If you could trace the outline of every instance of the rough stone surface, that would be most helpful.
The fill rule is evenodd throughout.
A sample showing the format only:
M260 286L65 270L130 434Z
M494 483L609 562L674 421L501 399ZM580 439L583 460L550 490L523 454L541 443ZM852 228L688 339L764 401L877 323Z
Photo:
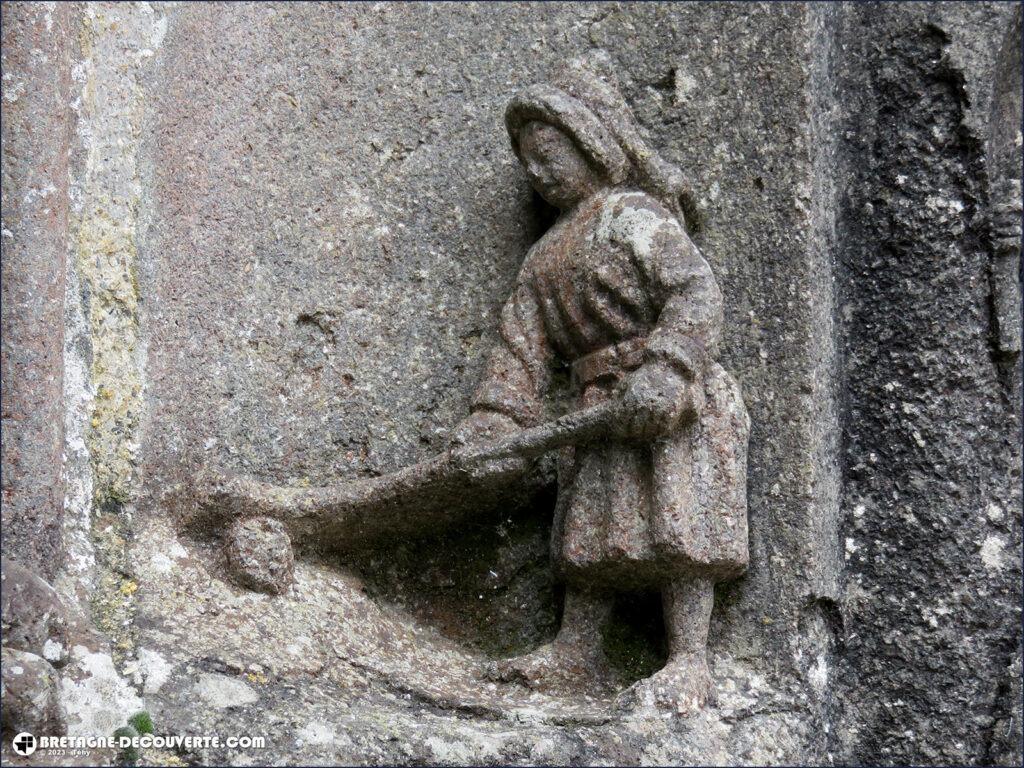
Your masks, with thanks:
M28 5L3 7L2 66L2 153L2 225L0 231L2 258L2 345L0 349L0 418L2 422L2 492L3 554L14 554L49 578L56 574L61 564L64 487L60 470L63 450L62 357L65 256L69 233L68 159L72 142L71 77L74 13L69 6Z
M173 754L178 761L496 764L1020 763L1020 360L1002 336L1014 255L994 242L994 179L1006 176L1020 142L1020 106L999 85L1020 76L1011 38L1020 13L1016 4L553 4L342 4L21 4L3 5L3 547L81 608L97 631L77 633L60 682L70 733L110 733L138 708L150 711L159 733L266 734L268 750ZM183 531L181 498L203 463L298 487L384 474L436 454L465 413L524 254L551 222L508 148L501 117L510 94L588 49L604 49L621 72L626 96L656 147L688 172L704 216L693 238L715 273L726 301L721 364L741 384L752 424L749 459L750 567L744 578L717 588L709 657L718 702L687 720L618 711L602 689L562 698L487 679L491 662L549 641L560 621L547 548L553 495L543 491L423 540L400 539L358 556L299 549L293 587L276 597L239 588L229 580L219 539ZM626 685L664 663L659 603L640 593L616 605L602 638Z
M992 764L1005 765L1015 765L1020 763L1022 744L1022 719L1024 719L1024 693L1022 693L1022 655L1019 647L1015 657L1007 671L1008 681L1001 689L1000 715L995 721L992 728L993 738L989 757Z
M277 594L287 589L292 580L294 559L290 538L284 527L279 521L265 518L254 518L235 522L228 533L225 553L228 571L239 585L271 594Z
M27 569L5 558L0 569L0 590L2 633L3 646L41 656L55 666L60 666L67 662L70 653L69 624L66 608L53 588L39 577Z
M143 429L144 520L136 522L137 611L145 618L137 643L169 651L183 616L190 635L224 634L225 616L196 615L197 603L172 610L157 599L167 581L143 570L157 552L155 534L174 528L173 494L193 478L187 462L207 462L279 483L312 484L391 471L431 455L466 412L492 342L497 316L527 250L550 220L550 212L534 198L503 133L504 106L514 89L546 78L561 60L596 46L605 48L623 73L625 93L657 147L688 171L708 214L697 240L726 296L722 365L740 380L751 416L751 571L741 584L722 587L712 633L712 658L732 670L742 691L759 679L757 713L711 731L720 754L762 749L797 755L809 748L818 696L800 695L802 715L789 714L790 688L803 691L828 642L805 606L834 593L834 508L821 437L829 435L813 384L821 339L807 330L819 311L821 266L807 228L810 212L793 192L811 184L815 146L808 131L807 8L558 6L542 15L529 6L466 6L464 22L453 26L446 6L341 6L327 13L316 7L175 8L151 71L144 155L155 159L146 189L151 216L142 242L141 291L154 298L143 307L150 406ZM486 571L544 573L549 510L537 511L532 545L469 554ZM307 611L302 637L360 637L373 632L353 614L337 621ZM519 606L508 600L490 605L495 620L457 631L493 648L511 644L493 634ZM389 581L399 604L419 603L428 616L451 609L379 572L368 572L366 583ZM377 651L363 658L387 688L390 662ZM448 699L473 709L460 692L481 682L460 683L447 672ZM638 654L653 653L642 627L624 623ZM306 646L287 637L300 622L281 623L278 647ZM172 575L193 580L194 544L182 541L192 558ZM466 556L457 538L437 562ZM177 662L192 665L200 652L173 650ZM269 660L248 649L242 667ZM271 655L271 661L288 669L296 660ZM477 576L449 591L476 589ZM790 52L765 61L764 48ZM343 682L331 700L350 699ZM484 603L494 587L474 593Z
M868 762L990 763L995 723L1008 718L1007 671L1021 639L1021 441L1019 360L1002 375L995 342L988 276L989 248L984 223L986 189L984 133L971 124L986 125L991 87L971 88L972 57L996 55L1009 26L1005 8L958 8L971 19L969 36L950 21L959 17L948 8L865 6L846 16L840 37L851 42L841 69L851 81L843 91L871 96L853 104L848 162L851 169L842 219L840 290L846 342L844 424L846 477L844 539L848 569L838 695L846 703L842 749ZM853 40L872 41L858 49Z
M13 734L26 730L38 736L67 734L74 736L108 735L124 723L125 717L143 708L143 702L115 666L108 638L97 632L93 622L36 574L5 557L2 566L2 622L4 693L3 703L4 731ZM47 755L56 764L80 764L83 758L79 752L68 750ZM2 744L4 760L22 765L22 759L11 751L8 739ZM97 749L91 756L99 764L107 763L110 756Z
M65 718L59 691L58 678L52 665L40 656L4 646L2 650L2 725L4 735L8 737L24 732L41 735L60 735L66 732Z

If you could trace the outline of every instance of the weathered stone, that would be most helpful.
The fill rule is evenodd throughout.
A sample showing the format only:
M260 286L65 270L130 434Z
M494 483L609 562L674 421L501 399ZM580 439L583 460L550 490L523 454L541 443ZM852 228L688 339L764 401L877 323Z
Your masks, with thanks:
M70 651L69 622L65 605L51 586L27 569L8 558L4 558L0 567L0 580L2 599L0 613L3 646L22 651L42 657L55 666L61 666L67 662Z
M294 559L290 538L281 521L268 518L251 518L236 521L226 534L225 555L229 573L239 584L255 590L277 595L287 589L291 583L293 575Z
M998 765L1017 765L1021 763L1022 753L1022 743L1024 743L1024 691L1022 691L1022 656L1019 647L1007 671L1008 683L1002 690L1001 711L992 726L993 741L990 755L992 763Z
M74 645L61 687L75 733L110 733L143 704L166 733L267 733L267 750L203 750L181 756L191 762L603 764L926 763L1019 764L1020 448L1019 262L1013 218L1020 164L1019 7L994 4L555 4L356 4L4 4L3 238L4 548L87 610L111 643ZM748 484L750 564L744 577L716 588L707 658L717 700L686 720L618 710L608 692L655 673L666 657L662 606L655 594L624 594L611 610L571 695L488 678L496 659L534 650L555 638L561 618L549 547L555 494L547 487L483 504L467 486L447 532L414 540L402 526L413 501L350 531L353 548L328 549L300 530L293 588L273 597L226 583L217 525L181 526L194 511L182 501L199 465L215 466L302 494L325 484L376 494L386 476L438 454L468 408L525 252L550 226L555 213L533 193L503 135L503 106L522 85L546 81L561 63L597 48L608 54L650 145L689 176L698 227L691 235L723 292L721 366L740 383L751 418ZM220 709L195 691L202 674L228 676L259 699ZM572 404L556 400L544 406L554 416Z
M413 503L404 510L406 534L433 532L441 521L427 510L432 503L448 510L465 500L478 505L483 489L527 473L527 460L562 448L552 549L555 570L566 582L566 607L557 639L524 657L506 662L497 678L550 688L600 665L602 638L600 630L617 591L647 587L662 592L669 654L665 665L648 684L653 696L630 695L686 715L702 707L710 689L705 650L715 581L741 575L747 564L746 465L749 421L737 384L715 361L721 329L721 293L710 269L685 232L692 191L681 172L648 147L604 59L575 59L549 84L530 86L513 97L505 114L511 143L538 193L562 212L550 231L532 247L502 313L499 336L469 415L455 431L456 448L445 456L381 478L375 494L365 492L366 482L302 492L204 475L197 477L201 507L278 517L295 528L297 520L314 517L320 522L310 533L322 545L333 535L353 546L345 530L376 523L382 537L396 537L398 525L384 525L400 496ZM258 517L234 522L228 535L227 562L237 581L260 591L280 592L291 571L291 548L283 521ZM570 367L575 411L540 425L555 368ZM443 494L440 489L469 478L483 487Z
M1022 78L1021 50L1022 44L1021 17L1019 13L1004 35L992 78L992 91L986 150L985 154L990 183L989 203L993 252L990 279L997 351L999 355L1012 361L1021 352L1022 340L1021 291L1022 181L1020 174L1023 152L1020 119L1024 89Z
M3 117L2 212L0 243L2 270L2 309L0 407L2 422L2 493L3 555L14 555L46 578L54 578L61 566L64 484L61 469L64 446L63 363L65 264L69 233L69 155L72 146L73 126L71 70L75 12L69 7L29 4L2 8Z
M143 701L131 683L116 666L109 648L102 647L95 649L77 643L73 646L70 662L61 672L61 695L67 717L69 735L84 736L101 734L108 735L124 724L127 718L146 707Z
M2 649L2 721L4 735L14 735L25 731L36 736L58 736L66 733L66 723L59 692L59 684L57 674L50 663L39 656L9 647L5 645Z
M725 302L721 363L742 385L753 426L750 454L751 567L740 583L721 589L708 660L724 706L700 724L677 725L664 759L698 761L775 749L793 759L820 735L816 700L800 695L800 715L753 715L754 708L783 712L831 647L827 598L835 594L837 505L829 397L831 335L809 331L830 313L830 272L792 190L814 178L812 161L820 142L807 134L806 8L743 11L727 6L559 6L554 18L523 6L468 6L469 27L453 26L444 6L351 6L334 16L300 6L280 12L247 7L229 15L173 10L159 60L163 72L204 71L203 78L173 77L151 91L152 214L140 252L154 255L142 287L151 296L147 369L152 400L141 453L150 496L136 542L139 560L148 563L182 510L173 499L195 479L187 459L302 490L386 474L434 455L466 412L524 254L552 220L551 209L533 197L501 127L506 102L524 84L545 81L561 62L599 45L622 73L624 94L658 150L686 171L707 217L693 239L718 279ZM298 565L295 597L231 596L244 604L227 606L198 549L180 570L148 579L138 601L148 626L139 641L187 668L202 656L265 665L287 678L320 668L339 690L325 699L344 702L357 674L380 696L403 690L443 707L523 718L532 706L563 756L587 726L554 726L559 717L614 720L619 736L630 728L597 688L589 705L505 682L486 689L487 660L424 638L426 620L479 649L529 651L557 628L547 557L551 497L539 496L529 516L530 546L501 537L517 510L511 505L465 520L466 533L444 537L445 550L394 543L360 562L362 582L340 581L329 603L303 603L327 584ZM660 602L642 598L650 613L606 634L633 644L612 649L614 657L658 656ZM505 599L505 573L527 573L547 606ZM406 612L368 617L359 586ZM520 610L539 621L519 638L495 637L495 628L527 624L506 616ZM165 706L161 714L183 724L205 717L200 708ZM689 76L708 82L675 105L675 83ZM406 761L397 748L361 743L367 754ZM190 617L188 645L178 641L174 612ZM469 569L451 562L471 542L491 549L468 552ZM607 748L590 742L586 760L610 759ZM422 568L401 561L397 548L421 554ZM269 718L279 705L273 692L259 703ZM638 737L622 748L636 761L643 750ZM207 598L185 604L174 590ZM251 609L262 616L258 633L246 613ZM420 570L437 576L436 584L413 576ZM165 701L180 701L165 683ZM763 50L788 52L766 61ZM460 502L472 508L473 489Z
M207 673L200 675L195 687L195 694L201 698L206 704L215 709L224 709L234 707L244 707L257 701L259 697L248 684L235 678L220 674Z
M838 33L847 46L837 65L842 92L850 95L846 165L852 170L839 223L844 235L838 249L846 364L844 405L846 593L839 617L843 623L836 695L847 704L836 748L867 762L946 764L989 761L994 721L1007 718L1007 671L1021 634L1021 477L1020 362L1005 362L993 316L984 201L988 195L984 142L1002 38L1019 22L1019 6L852 6ZM1020 129L1019 105L1013 123Z

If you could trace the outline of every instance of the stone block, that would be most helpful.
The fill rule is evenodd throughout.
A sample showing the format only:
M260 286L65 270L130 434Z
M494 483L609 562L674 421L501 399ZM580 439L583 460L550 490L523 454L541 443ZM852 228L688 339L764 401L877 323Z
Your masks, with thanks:
M67 662L70 651L69 622L65 605L51 586L23 566L4 558L0 572L0 584L2 588L2 607L0 611L3 646L40 656L56 666L61 666Z
M226 534L225 553L228 571L237 583L248 588L271 594L279 594L290 586L293 576L294 558L290 537L280 521L267 518L253 518L236 521Z
M2 650L2 723L4 735L12 736L25 732L38 736L60 736L66 732L66 722L59 691L58 675L52 665L40 656L4 646Z
M4 4L3 9L3 551L80 603L112 647L74 646L60 688L75 729L113 730L142 700L165 731L276 733L274 744L258 753L198 750L187 761L480 764L937 763L1019 762L1021 475L1018 228L1020 143L1019 7L997 2L928 4L337 4ZM543 645L558 627L560 597L549 550L554 494L542 488L425 538L384 536L371 552L339 552L306 540L289 566L283 533L253 522L201 536L182 525L199 466L215 466L293 490L377 478L440 453L466 413L526 251L551 225L555 213L532 192L501 124L508 97L574 56L599 50L611 60L651 145L684 170L694 195L695 241L724 295L720 364L740 385L751 421L747 487L750 558L746 575L716 587L709 656L714 703L687 719L619 712L599 685L567 698L488 679L495 660ZM654 594L624 594L601 632L622 687L664 664L663 610ZM51 627L20 615L5 591L4 622L25 649L5 648L5 710L8 655L44 649ZM237 589L217 542L225 535L234 572L270 594ZM33 695L50 691L52 672L40 674ZM566 408L558 399L543 403L548 416Z

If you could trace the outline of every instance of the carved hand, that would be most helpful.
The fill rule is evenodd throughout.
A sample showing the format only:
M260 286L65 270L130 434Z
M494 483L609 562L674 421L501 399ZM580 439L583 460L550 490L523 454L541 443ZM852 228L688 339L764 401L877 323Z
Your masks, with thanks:
M520 431L519 425L510 417L494 411L480 410L473 413L458 425L452 434L451 445L454 453L457 457L462 446L475 446L499 440L503 436ZM524 473L528 466L528 460L520 457L510 457L505 459L488 461L467 467L473 476L485 476Z
M620 428L621 436L628 439L641 440L650 440L670 432L676 427L684 414L693 409L692 384L685 379L668 365L662 362L649 362L634 371L627 379L622 401L624 415Z
M504 414L488 410L479 410L472 413L457 426L453 432L450 443L454 446L469 445L496 440L505 435L518 431L519 427L514 420Z

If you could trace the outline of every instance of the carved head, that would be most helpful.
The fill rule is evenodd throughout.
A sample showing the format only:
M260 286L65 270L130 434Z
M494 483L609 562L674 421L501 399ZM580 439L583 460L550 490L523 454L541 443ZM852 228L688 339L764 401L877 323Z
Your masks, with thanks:
M506 111L505 119L512 146L539 193L559 208L571 207L580 197L603 187L631 187L644 190L658 198L684 221L695 208L689 186L679 169L663 160L642 137L639 125L618 87L607 58L599 55L571 61L547 83L532 85L517 93L511 100Z
M606 185L607 181L599 169L595 167L567 133L555 126L541 121L530 121L523 126L519 135L519 157L534 188L549 203L563 210L569 209Z

